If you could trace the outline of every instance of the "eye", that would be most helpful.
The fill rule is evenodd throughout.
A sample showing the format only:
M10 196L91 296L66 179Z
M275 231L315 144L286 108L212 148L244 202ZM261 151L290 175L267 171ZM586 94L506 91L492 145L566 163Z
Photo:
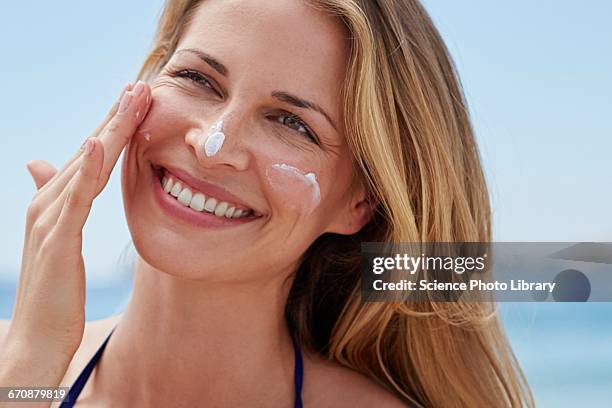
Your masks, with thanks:
M173 76L185 78L195 83L199 86L208 88L212 90L217 93L218 93L212 84L204 75L197 71L191 70L179 70L181 71L173 72Z
M292 113L288 112L284 114L277 117L277 121L287 127L295 131L304 135L310 139L314 142L318 144L318 139L310 129L303 121L300 117Z

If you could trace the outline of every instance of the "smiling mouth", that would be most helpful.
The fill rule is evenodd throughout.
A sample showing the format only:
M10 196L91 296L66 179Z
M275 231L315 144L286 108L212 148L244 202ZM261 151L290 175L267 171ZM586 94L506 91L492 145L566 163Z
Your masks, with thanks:
M246 221L260 217L253 209L237 203L215 197L214 193L205 193L193 187L166 168L156 165L152 165L154 173L161 185L162 189L168 196L173 198L183 206L196 212L210 214L222 219Z

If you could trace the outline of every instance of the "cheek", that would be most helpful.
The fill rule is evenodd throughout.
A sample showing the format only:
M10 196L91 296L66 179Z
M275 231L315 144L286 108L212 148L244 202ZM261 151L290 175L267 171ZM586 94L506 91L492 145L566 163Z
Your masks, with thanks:
M184 121L185 112L189 111L189 105L184 102L184 98L176 98L176 92L171 87L165 86L153 86L151 106L145 117L135 133L134 137L140 143L145 143L165 137L172 136L176 131L177 126Z
M184 121L185 104L181 99L176 97L176 90L173 94L171 87L152 87L152 96L151 105L144 118L128 144L123 158L122 175L122 186L124 194L124 202L129 205L138 194L139 182L141 174L139 165L141 156L146 156L152 152L158 151L167 144L164 139L168 140L175 136L180 126Z
M321 198L319 182L317 178L317 174L313 171L304 171L297 167L292 165L280 162L274 162L266 166L266 179L271 190L280 198L278 202L282 202L284 207L305 215L312 213L319 205Z

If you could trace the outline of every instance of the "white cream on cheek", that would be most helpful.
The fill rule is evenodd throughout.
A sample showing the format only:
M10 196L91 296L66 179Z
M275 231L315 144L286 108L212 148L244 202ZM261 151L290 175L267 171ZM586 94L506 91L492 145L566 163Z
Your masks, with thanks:
M147 132L143 133L143 136L146 141L150 141L151 137L151 134Z
M146 115L147 117L150 111L151 96L147 95L146 105L150 106L149 107L145 116L139 126L137 130L136 135L140 135L147 142L151 140L152 134L150 133L150 129L146 128L141 128L142 126L147 120ZM136 117L139 118L140 112L137 112Z
M222 132L223 120L220 120L212 126L210 130L204 146L205 152L208 157L215 156L213 155L217 154L222 147L225 139L224 133Z
M320 202L320 189L315 172L305 172L293 166L283 163L274 163L266 171L267 178L272 188L282 193L285 198L289 199L288 203L290 207L301 210L304 214L309 214L317 207Z
M138 129L138 132L137 130L136 135L138 135L142 137L145 141L150 141L152 136L149 129Z

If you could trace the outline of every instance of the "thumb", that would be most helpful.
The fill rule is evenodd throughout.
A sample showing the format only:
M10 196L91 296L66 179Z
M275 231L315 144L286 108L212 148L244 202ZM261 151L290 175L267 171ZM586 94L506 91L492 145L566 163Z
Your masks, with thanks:
M57 170L54 166L43 160L34 160L27 162L26 166L32 177L36 185L36 188L39 189L47 183L57 172Z

